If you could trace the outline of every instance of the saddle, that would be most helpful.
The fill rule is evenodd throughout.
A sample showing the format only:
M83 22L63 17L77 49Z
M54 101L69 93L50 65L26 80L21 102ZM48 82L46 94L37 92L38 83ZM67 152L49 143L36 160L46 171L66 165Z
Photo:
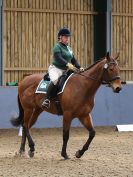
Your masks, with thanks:
M61 77L59 79L56 85L56 88L54 93L52 93L51 98L54 98L58 95L63 92L66 84L69 78L70 78L73 73L73 71L67 70L69 71L65 71ZM49 75L49 73L46 73L43 78L40 82L37 88L35 93L39 93L46 94L48 89L48 87L51 81Z
M73 73L73 71L67 70L69 71L65 71L61 77L59 79L57 83L56 88L52 94L50 99L55 101L55 105L58 113L58 115L62 115L63 114L62 110L58 96L60 94L64 91L65 86L67 83L67 82ZM40 82L37 88L35 93L39 93L46 94L50 83L51 81L48 73L46 73L43 78Z

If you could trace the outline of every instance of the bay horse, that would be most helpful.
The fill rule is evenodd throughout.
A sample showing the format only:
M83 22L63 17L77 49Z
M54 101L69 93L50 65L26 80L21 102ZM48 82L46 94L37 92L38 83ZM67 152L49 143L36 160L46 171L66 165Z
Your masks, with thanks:
M94 106L94 98L97 91L103 82L110 85L114 92L118 93L122 88L121 80L120 75L120 69L118 65L117 60L118 56L114 57L110 56L108 52L107 55L102 59L93 64L82 72L73 74L68 81L63 93L58 96L60 103L62 111L63 119L63 143L62 148L61 155L64 159L68 159L69 157L66 152L68 139L69 139L69 131L71 123L74 118L78 118L79 120L88 131L89 135L87 140L85 144L83 145L82 149L77 151L75 155L79 159L89 147L95 135L95 129L93 125L92 117L91 116L91 112ZM25 152L25 147L26 139L28 139L29 147L30 149L28 153L30 157L34 157L35 144L32 138L29 130L35 123L38 117L42 111L46 111L54 114L58 114L57 108L54 100L52 100L49 108L42 109L42 103L44 99L44 94L36 94L35 92L37 87L43 76L42 74L34 74L24 78L20 83L18 89L18 99L19 113L18 117L12 117L11 121L12 125L17 126L22 125L22 136L20 148L19 153L22 154Z

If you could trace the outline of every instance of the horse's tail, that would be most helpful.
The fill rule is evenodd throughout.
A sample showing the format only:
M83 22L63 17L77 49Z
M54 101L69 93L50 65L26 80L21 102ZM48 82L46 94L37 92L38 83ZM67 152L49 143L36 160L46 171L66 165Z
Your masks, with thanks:
M19 114L16 118L16 116L12 116L11 120L10 121L12 125L18 127L18 126L23 124L24 111L20 101L19 94L18 96L18 104L19 110Z

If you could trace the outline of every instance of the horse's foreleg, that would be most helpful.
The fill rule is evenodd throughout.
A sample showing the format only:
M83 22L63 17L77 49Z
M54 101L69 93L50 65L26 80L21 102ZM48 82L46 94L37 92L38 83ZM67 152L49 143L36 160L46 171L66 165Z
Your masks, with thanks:
M87 115L87 116L80 118L81 123L86 127L89 132L89 137L84 145L82 149L76 152L76 157L79 158L83 155L86 150L88 150L89 147L91 142L92 142L93 139L95 135L95 130L93 126L91 115Z
M69 158L66 151L68 139L69 139L69 132L71 121L71 117L70 113L66 112L65 114L64 112L63 121L63 144L61 154L64 158L65 159L69 159Z

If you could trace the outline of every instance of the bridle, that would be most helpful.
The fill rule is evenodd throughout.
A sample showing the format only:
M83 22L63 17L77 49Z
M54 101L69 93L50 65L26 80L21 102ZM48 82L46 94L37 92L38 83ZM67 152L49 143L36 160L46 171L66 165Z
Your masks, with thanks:
M75 71L77 72L73 72L76 73L82 76L90 79L101 83L104 84L110 85L112 81L119 79L120 79L120 76L119 75L111 78L108 80L103 80L103 76L101 79L98 79L92 76L87 76L83 74L84 72L84 71L81 72L77 71L79 72ZM110 65L114 65L114 66L119 64L114 60L115 61L107 62L105 63L103 68L103 72L102 77L106 71L107 73L108 71L108 69ZM86 67L85 71L87 70L88 70Z
M119 64L114 60L114 61L109 62L104 64L104 71L102 72L104 72L107 71L108 73L108 69L110 65L114 65L115 66ZM110 85L112 81L119 79L120 79L120 76L118 75L116 76L115 76L111 78L110 79L105 81L103 80L102 79L102 84L106 84ZM105 73L103 73L103 74L104 74Z

